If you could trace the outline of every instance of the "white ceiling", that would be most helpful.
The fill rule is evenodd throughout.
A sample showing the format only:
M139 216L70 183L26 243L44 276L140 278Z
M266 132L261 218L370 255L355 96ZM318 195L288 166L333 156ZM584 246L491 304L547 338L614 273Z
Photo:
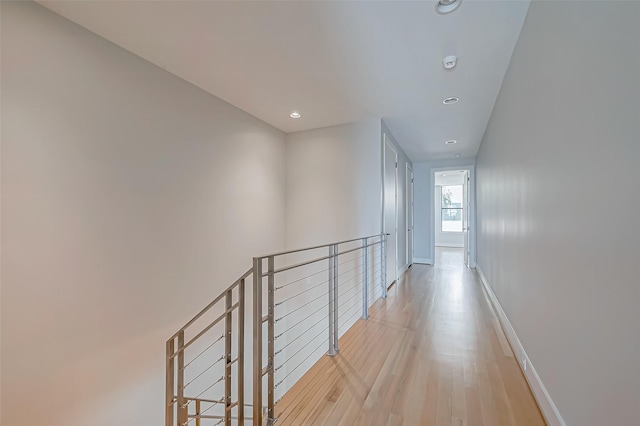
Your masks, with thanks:
M292 132L346 123L368 117L381 117L413 161L475 156L483 135L529 5L529 0L508 0L504 1L464 0L458 10L446 15L437 15L433 1L119 1L40 1L48 8L285 132ZM443 70L441 59L451 53L459 56L458 66L452 71ZM456 95L462 100L454 105L442 105L442 99ZM303 117L295 120L288 117L292 110L299 110ZM456 139L458 144L444 145L447 139Z

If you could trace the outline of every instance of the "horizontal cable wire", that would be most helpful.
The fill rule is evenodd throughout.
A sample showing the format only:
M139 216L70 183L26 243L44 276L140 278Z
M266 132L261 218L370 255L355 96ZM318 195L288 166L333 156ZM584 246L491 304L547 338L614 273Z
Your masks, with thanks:
M382 291L378 291L376 290L371 299L368 300L371 301L379 299L381 296L382 298Z
M359 266L353 268L343 272L339 274L338 273L338 277L340 277L348 273L358 269L361 267ZM355 278L363 274L361 273L359 274L354 276L348 279L350 279ZM338 285L339 287L339 282Z
M339 303L339 307L343 307L345 303L346 303L354 299L355 297L360 295L362 291L362 287L360 285L357 292L356 292L348 298L343 300L340 300Z
M322 305L321 307L304 318L292 326L286 329L279 334L273 337L275 338L273 339L277 339L283 335L287 332L299 325L304 323L304 321L322 310L324 310L328 309L328 305Z
M218 400L207 408L199 413L195 414L198 415L203 415L218 404L223 404L224 402L224 397L219 400ZM221 419L216 425L222 423L224 420L225 419ZM191 418L188 423L189 423L194 420L195 420L195 418Z
M356 281L361 283L364 279L364 275L365 271L361 271L361 272L350 277L346 278L341 282L343 283L338 283L338 288L339 290L348 284L353 282Z
M214 386L223 381L224 380L224 376L221 376L218 380L208 387L194 398L192 399L197 399ZM184 407L185 406L181 407L184 408Z
M376 262L371 266L375 269L377 269L376 267L380 265L382 261L378 261Z
M275 322L277 322L308 305L319 299L323 297L326 297L327 295L328 294L324 293L319 296L309 301L295 309L289 312L281 317L276 319ZM278 306L278 304L275 305Z
M188 382L188 383L183 386L183 389L186 389L187 387L188 386L200 377L206 372L212 368L224 359L224 355L222 355L212 364L199 374Z
M312 342L316 339L322 334L328 330L328 327L322 329L320 333L316 335L311 339L297 351L289 357L276 368L275 367L274 372L280 369L281 368L294 357L304 349ZM327 342L323 340L323 344L326 344Z
M305 362L309 359L310 356L317 352L317 350L321 348L322 346L327 344L327 342L322 342L322 344L318 346L307 355L308 356L294 368L287 373L274 387L274 389L284 382L289 375L298 368Z
M370 294L369 301L372 301L374 297L375 298L379 298L382 293L382 289L380 285L377 283L373 286L373 290Z
M295 338L287 343L286 345L274 352L274 355L277 355L283 351L284 349L304 335L323 321L326 321L327 319L328 318L324 317L317 321L311 326L301 333Z
M338 262L338 266L340 266L347 263L352 262L356 260L359 260L363 257L360 255L357 256L349 260L339 263Z
M318 275L322 273L326 273L329 271L329 267L325 269L310 275L304 277L299 279L297 279L286 284L276 287L275 286L275 290L279 290L280 289L291 285L301 281L312 277L316 275Z
M342 301L338 307L341 311L342 309L342 308L350 302L352 302L355 298L359 298L360 302L362 300L361 295L362 297L362 293L361 291L353 294L354 295L347 299L346 298L343 302Z
M223 334L216 340L201 352L194 358L188 363L183 367L183 370L186 370L186 368L203 354L220 341L224 338L224 334Z
M355 313L350 316L352 317L350 317L345 321L343 322L347 323L353 319L353 317L357 315L357 314L361 314L361 312L357 311L355 312L353 312Z
M340 294L339 295L338 299L340 300L340 298L345 296L347 294L355 289L357 289L361 290L362 288L362 286L363 280L359 280L361 281L356 282L352 287Z
M360 304L359 302L353 304L349 307L345 309L343 313L338 317L339 320L343 318L350 310L358 306ZM360 312L359 310L356 312Z
M284 303L309 291L319 287L323 285L326 285L329 281L330 280L325 280L325 281L318 284L300 292L294 295L280 301L281 302L275 303L275 306L278 306Z
M376 283L376 284L380 281L381 273L377 272L373 272L370 276L371 280L369 281L372 283Z

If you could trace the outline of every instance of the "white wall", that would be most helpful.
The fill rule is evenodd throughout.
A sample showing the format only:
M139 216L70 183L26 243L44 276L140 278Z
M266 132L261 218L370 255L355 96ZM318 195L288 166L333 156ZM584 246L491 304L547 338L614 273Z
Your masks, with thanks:
M398 277L406 270L410 263L406 260L407 242L407 218L406 209L408 188L407 187L405 176L407 164L413 167L412 163L384 122L382 122L383 144L385 134L398 154L397 181L397 189L398 193L397 206L397 229L398 233L397 238L397 275Z
M448 170L473 169L476 159L461 158L459 159L445 160L414 163L414 216L415 237L414 250L414 262L432 264L434 260L433 245L436 236L431 234L435 228L434 207L434 176L435 170ZM475 255L475 234L472 221L474 213L473 206L470 213L471 229L469 237L472 260ZM475 192L473 187L475 176L471 173L471 197L473 198Z
M287 245L292 249L312 246L381 233L381 136L379 118L360 122L296 133L287 134L287 195L286 199ZM327 261L322 261L276 276L276 286L295 282L276 292L276 302L295 296L296 306L304 304L305 308L281 318L288 305L276 308L276 336L284 330L293 329L276 340L276 350L283 349L276 357L276 365L288 360L276 373L276 382L283 378L284 383L276 389L276 398L280 398L315 362L327 353L327 317L326 300ZM362 309L358 294L361 287L362 277L358 250L339 258L339 335L343 334L360 316ZM326 247L320 250L288 256L287 261L292 264L329 255ZM375 288L374 271L370 271L369 293L381 295L381 287ZM357 242L339 247L343 251L358 247L361 243ZM377 259L371 258L370 268ZM306 334L301 336L299 332L307 330Z
M637 424L640 399L640 332L640 290L637 265L640 230L636 217L640 207L640 182L638 174L640 124L638 102L640 95L640 2L559 2L532 2L477 159L478 243L478 263L518 336L522 346L566 424L585 426ZM551 424L562 424L549 408L546 413Z
M164 414L164 342L178 327L250 266L250 256L281 248L285 242L285 141L282 133L143 60L32 3L2 2L2 346L2 422L3 426L31 425L162 425Z
M308 131L287 134L287 195L286 199L287 229L287 246L292 248L326 243L380 233L381 213L381 178L380 121L375 118L358 123L354 123Z

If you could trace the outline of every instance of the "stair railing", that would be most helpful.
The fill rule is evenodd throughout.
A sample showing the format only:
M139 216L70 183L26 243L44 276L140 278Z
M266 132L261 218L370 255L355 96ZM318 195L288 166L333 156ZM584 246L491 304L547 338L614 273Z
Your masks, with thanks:
M244 425L247 420L254 425L273 424L276 420L275 408L280 397L325 353L334 357L339 351L338 339L358 318L367 319L369 306L380 297L386 298L385 233L371 236L253 258L253 266L168 340L166 346L166 401L165 426L179 426ZM245 399L247 388L252 388L250 404ZM247 357L247 346L251 346L252 357Z

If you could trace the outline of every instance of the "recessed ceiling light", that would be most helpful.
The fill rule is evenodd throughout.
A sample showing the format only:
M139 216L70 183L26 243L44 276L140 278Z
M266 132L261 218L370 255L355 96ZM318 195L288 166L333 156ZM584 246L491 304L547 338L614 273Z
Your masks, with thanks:
M442 174L441 177L446 177L446 174Z
M297 119L301 117L301 114L299 112L295 111L294 111L292 112L291 112L289 116L292 118Z
M460 5L462 1L463 0L439 0L439 1L436 6L436 12L442 14L447 14L452 12L457 9Z
M445 99L444 98L443 103L447 105L452 104L453 104L457 103L460 99L457 97L449 97Z
M454 144L458 142L455 140L448 140L444 143L449 144Z
M443 67L446 69L452 69L456 66L457 62L457 58L455 55L451 55L444 58L443 59Z
M464 170L460 170L459 173L464 173ZM459 154L456 154L456 156L459 156Z
M455 154L455 157L458 158L460 157L460 154Z

